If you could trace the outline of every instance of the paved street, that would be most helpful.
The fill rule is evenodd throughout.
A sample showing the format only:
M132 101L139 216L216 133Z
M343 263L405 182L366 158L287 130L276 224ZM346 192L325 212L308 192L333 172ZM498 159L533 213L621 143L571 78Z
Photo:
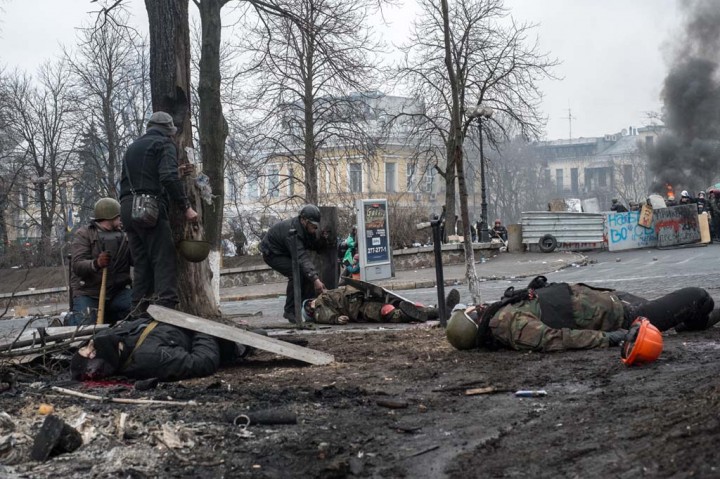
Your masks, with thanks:
M595 252L583 253L590 262L585 266L571 266L546 275L551 282L582 282L592 285L627 291L644 297L653 298L685 286L705 287L720 305L720 286L718 282L718 266L720 254L720 244L694 247L663 250L652 249L615 252ZM272 298L254 299L221 303L223 311L226 315L246 314L261 312L262 316L244 318L249 324L266 327L282 327L288 323L280 317L285 296ZM482 281L481 292L483 300L492 301L499 298L508 286L524 287L531 277ZM433 287L398 291L403 296L427 305L437 303L437 290ZM466 284L456 285L461 292L463 302L470 301ZM516 258L515 263L524 261L526 255L508 255ZM478 274L482 275L484 264L477 264ZM446 285L445 293L451 288ZM532 276L539 273L531 272Z

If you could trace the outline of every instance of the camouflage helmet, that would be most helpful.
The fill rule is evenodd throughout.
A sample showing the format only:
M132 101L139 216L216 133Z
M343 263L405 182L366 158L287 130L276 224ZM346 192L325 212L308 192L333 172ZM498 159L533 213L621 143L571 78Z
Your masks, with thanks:
M120 206L119 202L112 198L106 197L108 198L102 198L95 203L94 208L94 219L99 220L111 220L117 218L120 214Z
M455 307L446 328L446 335L448 340L452 346L459 350L467 350L477 347L478 324L466 313L464 305L459 305Z
M180 253L183 258L190 262L202 262L208 257L210 249L210 242L199 240L190 240L186 239L179 242L178 247Z

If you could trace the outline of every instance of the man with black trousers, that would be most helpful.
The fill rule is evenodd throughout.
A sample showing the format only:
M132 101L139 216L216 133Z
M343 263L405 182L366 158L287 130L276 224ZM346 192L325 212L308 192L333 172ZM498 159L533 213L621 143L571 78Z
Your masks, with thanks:
M318 250L321 246L316 234L320 220L320 211L317 206L308 204L302 207L298 216L277 223L271 227L261 241L259 248L266 264L279 273L288 278L288 282L283 317L292 323L296 321L291 249L290 242L290 230L294 229L297 233L297 257L300 269L302 297L300 301L312 298L324 291L325 287L308 253L309 250Z
M177 150L173 138L177 131L171 116L165 112L159 111L152 114L148 122L146 133L131 144L125 154L122 167L120 203L122 222L127 233L134 265L132 304L134 317L142 314L150 303L174 309L179 301L177 282L176 255L169 219L170 200L179 205L186 221L197 222L198 215L189 202L178 172ZM152 226L133 224L132 215L133 195L150 194L159 200L159 214L156 224Z

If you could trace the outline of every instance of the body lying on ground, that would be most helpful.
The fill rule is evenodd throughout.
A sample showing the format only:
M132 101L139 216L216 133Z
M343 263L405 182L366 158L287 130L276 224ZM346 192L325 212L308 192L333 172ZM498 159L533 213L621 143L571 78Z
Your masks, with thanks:
M121 322L115 326L98 332L91 341L80 349L71 359L71 372L74 380L95 380L115 375L138 379L156 378L161 381L172 381L211 375L215 373L221 365L231 363L247 355L249 348L236 343L200 333L157 322L148 316L133 320Z
M557 283L547 284L545 278L541 276L532 281L527 289L516 292L510 287L501 301L467 308L459 304L449 320L446 332L449 341L456 349L471 349L477 347L504 347L517 350L528 350L542 352L617 346L624 341L629 327L636 318L645 317L661 332L675 327L676 331L706 329L720 321L720 310L714 310L714 301L705 289L692 287L680 289L654 300L648 300L627 293L580 284Z
M349 285L345 285L332 290L326 290L316 298L307 300L303 304L303 317L305 321L326 324L345 324L349 322L390 322L394 323L411 322L422 322L438 318L438 310L434 307L426 307L396 298L387 299L369 295L365 292Z

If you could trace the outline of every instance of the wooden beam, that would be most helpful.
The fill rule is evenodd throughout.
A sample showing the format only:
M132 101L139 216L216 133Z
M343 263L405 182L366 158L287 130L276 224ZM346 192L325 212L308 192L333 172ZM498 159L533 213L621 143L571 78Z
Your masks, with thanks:
M151 304L147 311L155 320L175 326L211 335L215 337L232 341L294 359L316 365L326 365L334 362L334 357L329 354L303 347L290 343L247 331L231 326L219 323L171 309Z

